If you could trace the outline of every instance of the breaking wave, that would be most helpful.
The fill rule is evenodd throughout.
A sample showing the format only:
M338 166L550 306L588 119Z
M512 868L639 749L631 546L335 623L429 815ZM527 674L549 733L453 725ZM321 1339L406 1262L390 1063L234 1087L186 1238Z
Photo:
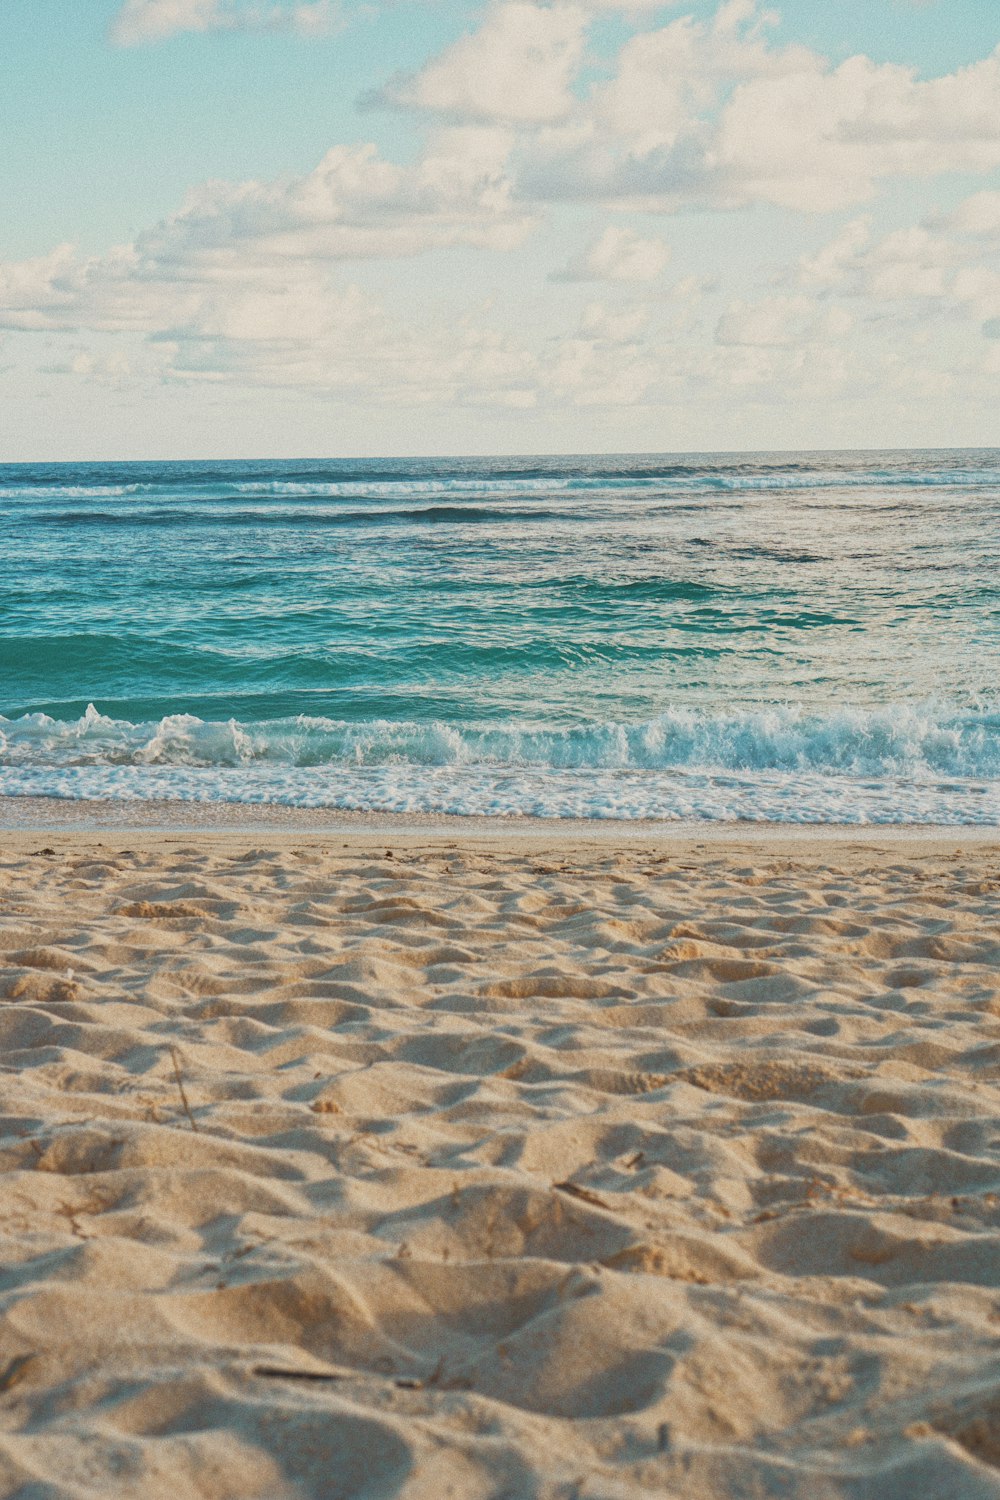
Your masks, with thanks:
M845 822L993 822L1000 813L1000 712L981 708L960 712L927 705L819 713L789 705L712 712L678 707L640 723L594 723L552 727L512 723L476 727L388 720L350 721L304 716L259 723L214 722L179 713L148 724L111 719L91 705L82 717L68 723L38 712L0 722L0 793L71 797L182 798L379 810L629 818L730 818Z

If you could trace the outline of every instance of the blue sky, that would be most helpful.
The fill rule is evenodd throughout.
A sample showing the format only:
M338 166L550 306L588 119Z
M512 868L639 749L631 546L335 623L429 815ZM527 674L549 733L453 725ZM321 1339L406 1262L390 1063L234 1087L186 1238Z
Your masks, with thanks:
M597 450L996 443L1000 332L1000 19L992 0L883 0L638 3L585 0L340 4L333 0L13 0L0 15L0 128L6 146L0 162L0 460L90 457Z

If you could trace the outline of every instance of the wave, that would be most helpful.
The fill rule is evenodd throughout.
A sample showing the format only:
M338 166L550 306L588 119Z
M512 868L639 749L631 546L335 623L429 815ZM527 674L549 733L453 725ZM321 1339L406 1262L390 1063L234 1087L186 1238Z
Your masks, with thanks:
M42 484L6 483L0 477L0 498L21 500L30 499L84 499L89 498L110 499L123 498L141 493L146 487L137 483L121 484L70 484L52 485Z
M324 512L262 506L254 509L192 508L191 503L143 509L54 511L33 519L34 523L53 526L97 525L133 528L165 526L180 527L230 528L234 526L303 526L308 528L393 525L504 523L515 521L566 521L572 519L570 511L524 506L433 505L391 509L345 510Z
M654 772L680 769L741 772L807 772L849 779L895 777L915 781L939 778L1000 779L1000 709L946 710L930 704L819 712L797 705L756 706L720 712L676 707L639 723L596 722L559 726L508 723L478 726L377 719L356 722L309 715L251 723L204 720L190 714L172 714L156 722L136 723L103 715L91 704L80 719L65 722L37 712L10 719L0 716L0 768L97 766L232 767L257 765L294 768L407 766L428 768L475 767L509 770Z
M995 490L1000 483L1000 468L994 460L973 466L933 464L870 467L854 463L698 462L611 466L575 465L569 460L565 466L511 468L487 463L479 473L450 472L444 466L417 465L410 471L317 468L290 479L286 470L247 473L247 466L204 468L158 465L141 478L115 484L106 469L95 473L93 482L58 482L48 469L31 476L15 469L0 470L0 500L43 505L66 500L121 500L140 510L142 502L176 494L180 501L219 504L252 500L352 501L399 502L424 499L506 500L611 495L621 499L628 494L697 495L872 489L932 489Z

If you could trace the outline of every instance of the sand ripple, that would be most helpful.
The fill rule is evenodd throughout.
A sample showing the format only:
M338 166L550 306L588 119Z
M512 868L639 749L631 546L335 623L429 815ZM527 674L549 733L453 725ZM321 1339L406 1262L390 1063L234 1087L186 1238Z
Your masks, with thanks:
M822 856L560 848L548 854L408 842L387 850L305 839L254 849L236 839L82 840L7 852L0 908L0 1153L3 1247L0 1275L0 1494L26 1500L97 1496L281 1500L304 1496L420 1500L619 1500L635 1496L888 1500L1000 1497L1000 946L997 861L988 852L908 858L849 849Z

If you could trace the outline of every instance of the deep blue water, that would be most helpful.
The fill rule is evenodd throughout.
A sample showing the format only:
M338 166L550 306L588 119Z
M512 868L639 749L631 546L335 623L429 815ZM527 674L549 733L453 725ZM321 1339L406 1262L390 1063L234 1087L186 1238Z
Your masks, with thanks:
M260 800L352 807L620 816L1000 822L1000 451L582 458L0 466L0 793Z

